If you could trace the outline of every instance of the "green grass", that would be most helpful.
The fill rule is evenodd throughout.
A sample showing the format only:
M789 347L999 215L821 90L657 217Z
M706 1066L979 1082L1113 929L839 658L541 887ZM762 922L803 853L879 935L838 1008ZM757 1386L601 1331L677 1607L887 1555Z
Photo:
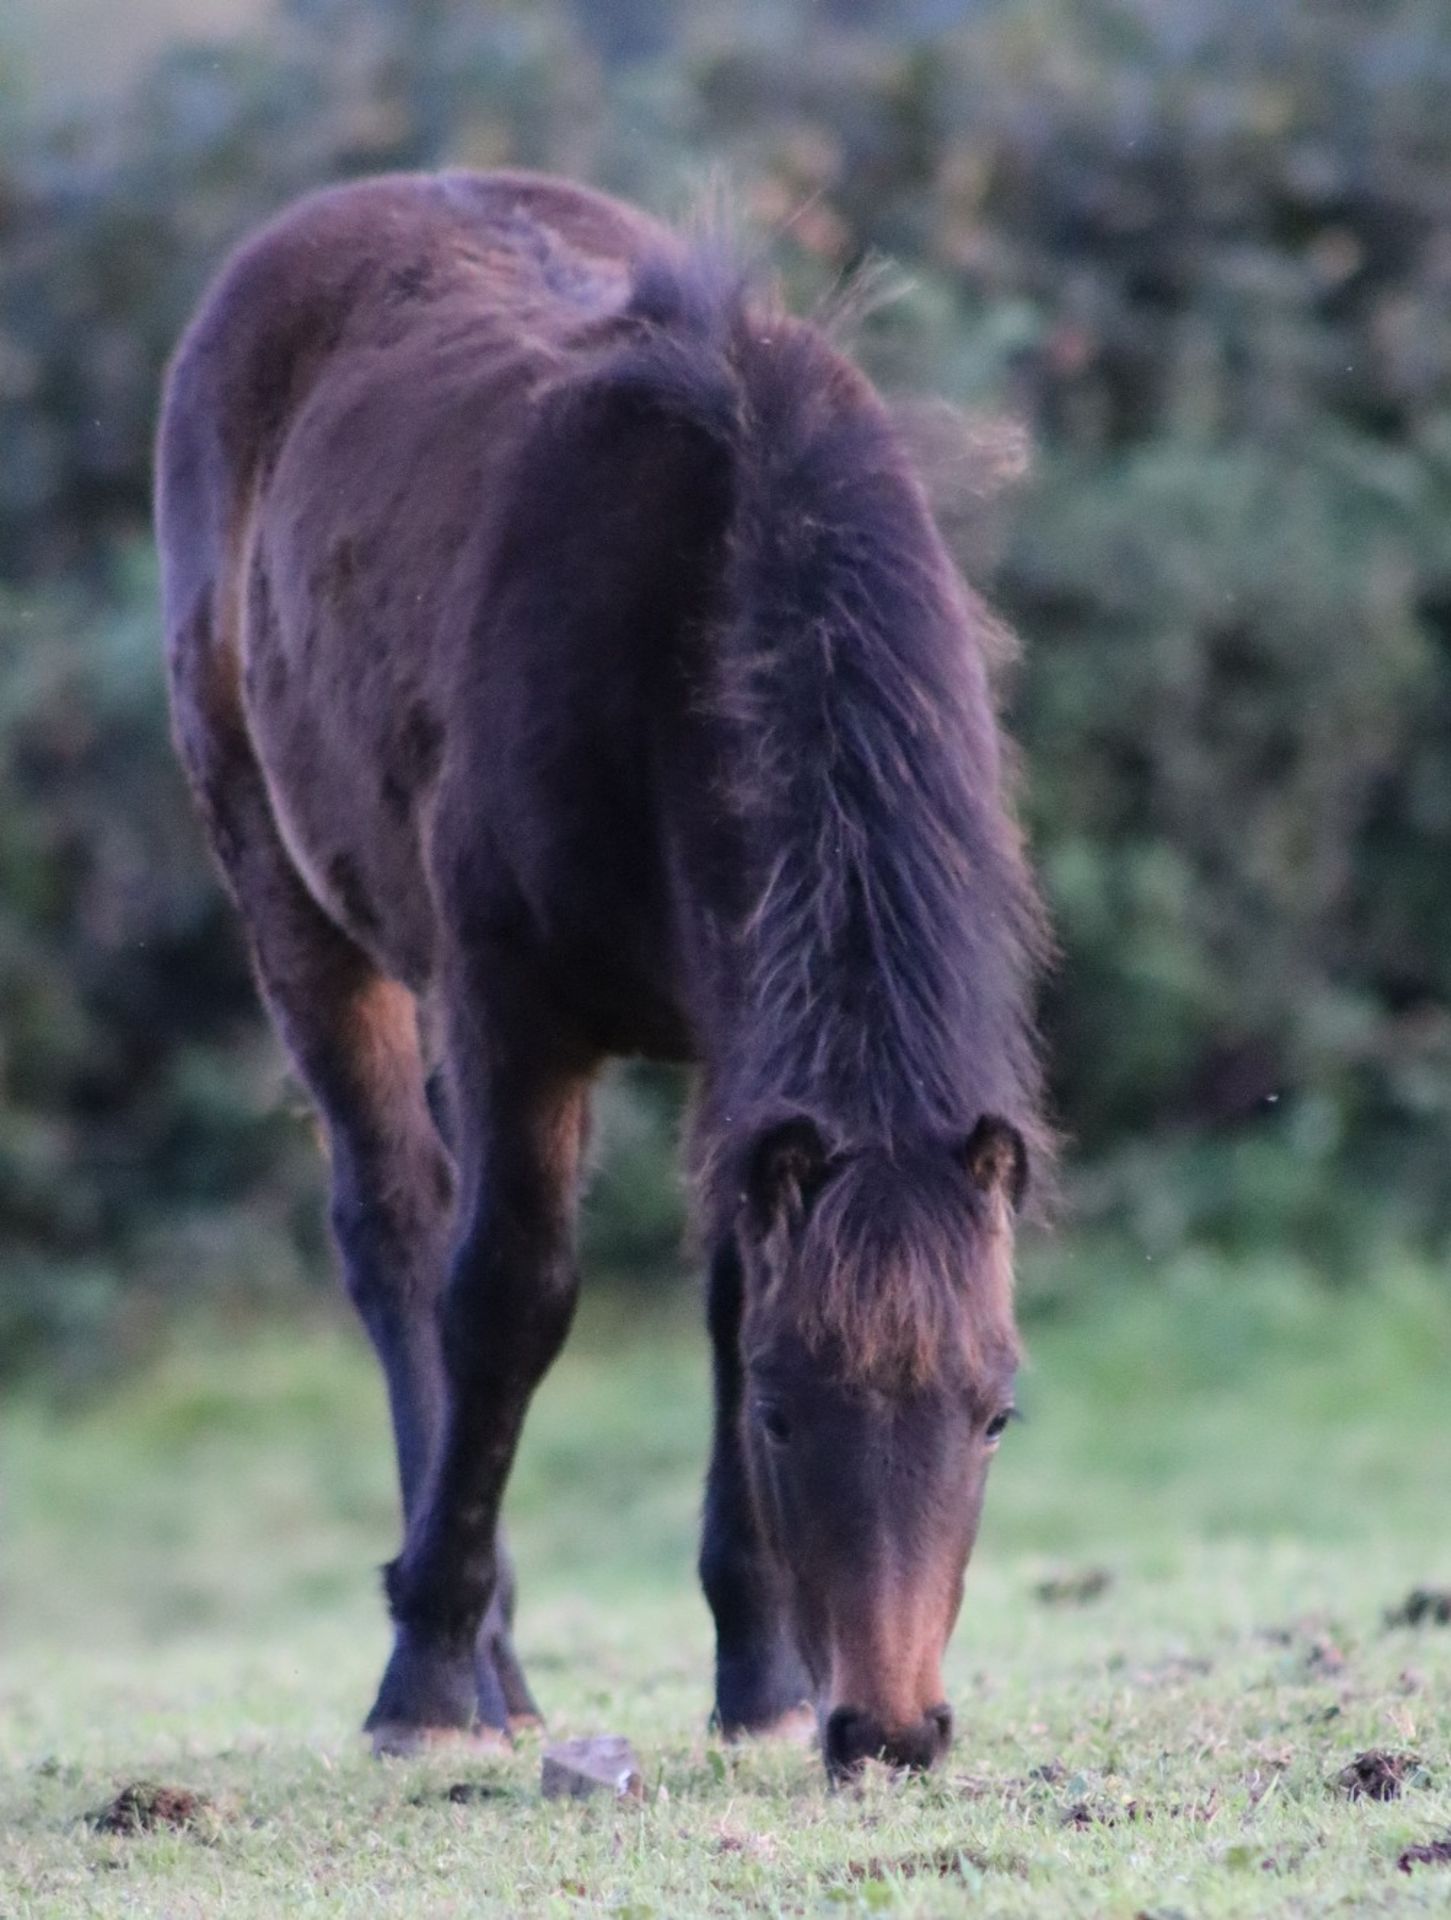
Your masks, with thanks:
M1451 1627L1386 1628L1382 1614L1414 1585L1451 1584L1451 1295L1441 1278L1405 1270L1343 1297L1289 1274L1178 1263L1164 1279L1112 1283L1087 1259L1067 1307L1034 1334L1025 1424L1005 1444L948 1671L960 1738L937 1776L828 1794L814 1756L790 1750L724 1751L705 1735L710 1639L690 1568L705 1426L704 1342L684 1313L661 1322L597 1304L538 1403L512 1500L523 1652L556 1732L622 1731L638 1744L649 1781L644 1807L540 1802L537 1743L510 1758L372 1763L355 1734L385 1649L373 1567L392 1550L392 1492L380 1392L362 1345L343 1321L286 1330L214 1329L91 1411L63 1416L24 1398L3 1417L3 1614L0 1679L0 1915L655 1914L1186 1915L1447 1912L1451 1869L1396 1870L1403 1847L1451 1833ZM92 1832L83 1815L138 1778L189 1786L214 1804L194 1827L124 1839ZM1424 1768L1393 1803L1348 1802L1329 1783L1361 1748L1415 1750ZM1045 1605L1035 1589L1051 1572L1094 1567L1112 1575L1102 1595L1082 1605ZM446 1797L460 1779L496 1789L464 1805Z

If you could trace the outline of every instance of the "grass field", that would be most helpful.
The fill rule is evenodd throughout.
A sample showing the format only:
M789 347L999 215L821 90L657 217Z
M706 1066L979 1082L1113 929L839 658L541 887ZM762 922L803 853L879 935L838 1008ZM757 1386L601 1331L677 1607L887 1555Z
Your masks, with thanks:
M1451 1625L1387 1626L1383 1615L1413 1588L1451 1585L1451 1293L1442 1277L1403 1272L1341 1297L1286 1274L1182 1263L1160 1280L1096 1286L1087 1262L1078 1294L1034 1335L1025 1424L1005 1444L949 1670L960 1738L941 1774L831 1795L810 1753L722 1750L705 1733L710 1636L690 1570L705 1418L703 1345L686 1313L658 1324L607 1302L594 1306L538 1405L512 1502L524 1655L555 1732L622 1731L637 1743L648 1779L644 1806L542 1803L537 1741L502 1760L370 1761L355 1734L385 1647L372 1569L392 1548L392 1492L379 1391L360 1343L343 1320L284 1331L215 1328L82 1416L23 1398L4 1415L3 1643L0 1647L0 1915L647 1915L847 1913L1178 1916L1444 1913L1451 1909L1451 1865L1397 1869L1403 1848L1451 1836ZM139 1779L204 1795L189 1824L131 1836L97 1833L84 1817ZM1333 1783L1342 1768L1370 1748L1420 1757L1395 1800L1349 1799ZM1099 1570L1109 1578L1096 1597L1047 1599L1039 1588Z

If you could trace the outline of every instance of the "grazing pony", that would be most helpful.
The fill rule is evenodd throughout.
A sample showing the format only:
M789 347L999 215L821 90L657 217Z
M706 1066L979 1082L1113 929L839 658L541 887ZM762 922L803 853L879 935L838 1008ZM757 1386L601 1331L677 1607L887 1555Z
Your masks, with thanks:
M322 1116L330 1152L331 1217L349 1288L384 1368L396 1437L406 1534L385 1581L396 1637L368 1723L377 1750L404 1751L449 1733L496 1739L535 1709L511 1643L512 1583L498 1536L501 1499L531 1394L565 1341L576 1299L573 1224L591 1081L609 1055L696 1063L692 1164L708 1263L715 1416L700 1570L717 1629L716 1718L726 1734L764 1732L811 1712L833 1777L869 1756L927 1766L951 1735L941 1676L991 1455L1013 1406L1013 1217L1045 1142L1029 1010L1042 921L1007 797L981 610L955 574L907 448L878 396L819 328L781 312L720 260L619 203L544 176L451 172L350 185L306 199L239 249L208 294L171 365L159 435L158 512L174 734L278 1029Z

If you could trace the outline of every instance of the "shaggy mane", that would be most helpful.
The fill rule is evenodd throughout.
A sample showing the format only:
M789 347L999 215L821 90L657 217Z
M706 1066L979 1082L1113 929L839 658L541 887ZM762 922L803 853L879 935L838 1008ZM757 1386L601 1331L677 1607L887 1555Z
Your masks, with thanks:
M989 670L1002 634L954 568L904 437L870 384L817 327L748 289L727 255L706 247L644 265L594 376L695 427L728 457L732 503L722 601L703 644L706 707L720 733L718 809L724 809L748 881L720 929L718 987L729 1017L717 1016L696 1143L713 1228L733 1217L741 1156L774 1114L804 1111L849 1150L874 1149L889 1157L963 1140L982 1114L1002 1115L1022 1132L1037 1173L1049 1155L1030 1002L1047 937L1014 815ZM971 1239L964 1213L871 1202L844 1174L830 1218L808 1224L799 1262L799 1323L873 1366L896 1354L917 1373L966 1308L988 1335L1012 1310L965 1276Z

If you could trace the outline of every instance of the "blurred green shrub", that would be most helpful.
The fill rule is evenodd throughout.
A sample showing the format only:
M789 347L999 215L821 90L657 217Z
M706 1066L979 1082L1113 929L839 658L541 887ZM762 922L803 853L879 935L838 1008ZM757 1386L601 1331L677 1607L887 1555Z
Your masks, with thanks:
M5 1240L0 1293L0 1358L13 1365L59 1345L82 1368L109 1345L140 1336L159 1299L247 1273L251 1291L297 1274L301 1247L317 1245L310 1145L298 1114L283 1103L281 1069L257 1022L256 1000L224 902L212 877L167 735L150 554L130 553L103 605L67 587L0 595L0 1064L0 1214Z
M753 0L737 9L563 0L290 0L252 40L173 51L107 111L66 126L0 103L0 996L5 1028L0 1143L0 1344L16 1356L75 1325L77 1350L170 1287L316 1265L315 1158L264 1031L166 746L145 535L151 426L163 357L227 242L303 188L364 171L438 162L551 166L677 212L719 164L801 298L883 252L911 274L909 292L865 322L861 352L885 383L1027 418L1038 446L1033 478L1004 510L976 511L970 452L956 476L966 556L1027 640L1013 719L1028 756L1027 808L1065 954L1045 1012L1079 1215L1152 1253L1186 1241L1289 1244L1351 1272L1391 1236L1447 1237L1451 1100L1451 14L1430 0L1324 0L1312 10L1228 0L897 0L886 6ZM681 1211L671 1159L679 1086L638 1069L611 1082L601 1102L602 1176L587 1212L592 1258L619 1272L670 1265Z

